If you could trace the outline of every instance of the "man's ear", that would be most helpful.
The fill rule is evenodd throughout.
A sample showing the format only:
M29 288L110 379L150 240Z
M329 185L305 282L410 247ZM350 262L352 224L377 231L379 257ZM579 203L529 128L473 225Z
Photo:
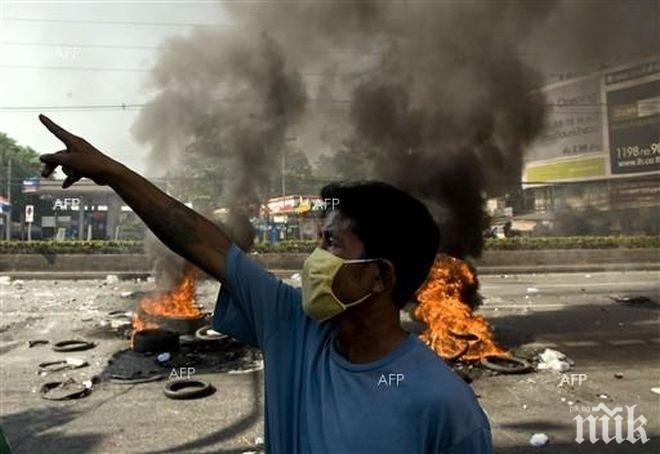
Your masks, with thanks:
M393 264L389 260L381 259L376 264L378 268L378 273L372 289L375 293L380 293L393 290L396 283L396 273Z

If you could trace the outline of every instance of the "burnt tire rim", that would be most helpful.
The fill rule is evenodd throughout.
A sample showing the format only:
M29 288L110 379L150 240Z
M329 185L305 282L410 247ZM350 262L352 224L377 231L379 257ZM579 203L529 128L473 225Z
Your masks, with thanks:
M481 359L481 365L486 368L503 374L519 374L526 373L532 370L532 367L530 363L520 358L514 357L494 355L490 355Z
M183 379L170 382L164 386L164 394L169 398L179 400L184 400L205 397L215 392L215 388L206 381Z
M62 352L67 352L82 351L90 349L95 347L97 345L95 343L83 340L69 339L71 340L65 340L54 343L52 347L53 351Z

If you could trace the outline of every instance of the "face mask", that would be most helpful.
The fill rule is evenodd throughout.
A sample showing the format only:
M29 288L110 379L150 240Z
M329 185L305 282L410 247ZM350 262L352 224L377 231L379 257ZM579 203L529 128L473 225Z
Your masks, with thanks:
M332 290L333 281L340 268L345 264L366 263L377 261L380 259L361 259L345 260L321 248L316 248L313 252L304 262L302 274L302 291L303 301L302 306L305 313L311 318L319 322L325 321L339 314L348 308L364 301L371 296L372 292L350 303L344 303L335 296Z

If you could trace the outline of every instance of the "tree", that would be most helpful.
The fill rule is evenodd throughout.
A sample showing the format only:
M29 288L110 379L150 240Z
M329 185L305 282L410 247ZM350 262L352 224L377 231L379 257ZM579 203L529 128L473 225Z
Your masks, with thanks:
M40 175L40 169L41 165L36 152L30 147L18 145L15 140L5 134L0 132L0 163L2 166L2 171L0 174L0 181L2 181L2 188L0 191L6 198L7 178L7 171L10 159L11 161L11 191L12 213L12 220L16 221L20 219L21 214L24 204L25 196L22 192L22 182L24 179L37 177Z

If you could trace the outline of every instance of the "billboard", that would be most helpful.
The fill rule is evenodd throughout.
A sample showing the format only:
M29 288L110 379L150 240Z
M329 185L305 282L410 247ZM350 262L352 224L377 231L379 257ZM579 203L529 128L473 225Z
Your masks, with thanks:
M543 89L548 107L546 127L543 133L529 148L526 154L522 182L530 184L536 183L569 182L609 178L619 178L651 173L660 171L660 57L656 56L640 63L630 64L611 70L551 85Z
M603 142L602 87L602 74L598 73L593 75L549 86L543 90L547 102L546 125L545 130L526 152L524 182L571 181L582 179L603 177L606 173L606 155Z
M608 117L611 170L612 174L625 174L655 171L660 170L660 80L656 80L630 87L607 92Z

